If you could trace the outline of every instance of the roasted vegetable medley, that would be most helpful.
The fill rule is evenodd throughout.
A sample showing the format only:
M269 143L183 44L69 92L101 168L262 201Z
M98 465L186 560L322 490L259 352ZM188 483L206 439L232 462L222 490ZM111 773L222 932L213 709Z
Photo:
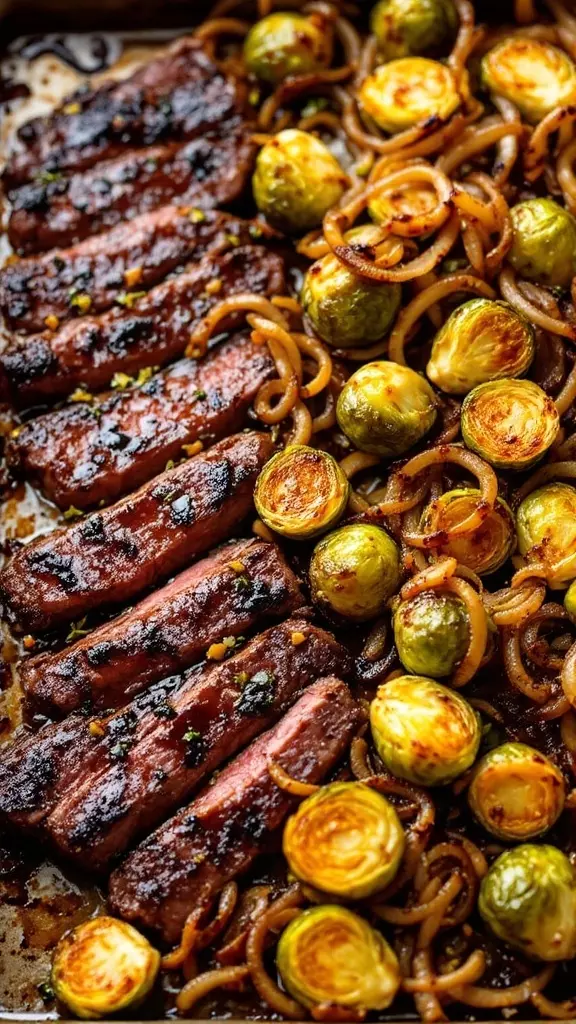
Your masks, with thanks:
M569 0L503 0L500 10L476 0L293 0L219 0L188 42L172 48L163 97L150 110L153 70L139 91L79 92L55 114L25 125L3 176L12 256L0 275L0 307L8 334L0 371L13 428L5 444L9 480L25 479L60 509L63 528L17 550L0 575L0 589L14 636L24 638L19 673L29 723L0 757L0 821L108 880L108 910L65 933L55 949L51 982L58 1009L91 1019L134 1010L155 1017L159 1000L182 1015L329 1021L576 1018L576 12ZM202 100L188 96L186 45L196 55Z

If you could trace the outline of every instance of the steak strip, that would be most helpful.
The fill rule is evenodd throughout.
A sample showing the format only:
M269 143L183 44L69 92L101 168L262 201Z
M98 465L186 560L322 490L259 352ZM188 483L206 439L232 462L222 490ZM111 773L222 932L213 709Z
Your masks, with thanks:
M164 206L154 212L144 214L105 233L89 238L73 247L18 260L0 269L0 310L9 329L29 333L42 332L46 326L46 317L56 317L59 323L81 315L79 307L71 302L71 298L87 292L91 300L90 314L101 312L114 305L119 293L148 289L186 261L229 249L231 244L246 244L267 234L265 226L223 213L191 207Z
M57 181L22 186L12 195L12 210L8 223L8 237L13 248L22 255L70 245L170 203L195 204L207 208L229 203L242 193L252 169L255 147L243 125L229 122L221 126L221 132L214 131L184 144L169 144L129 151L116 159L105 161L88 170Z
M298 803L297 799L278 787L269 775L269 765L275 761L291 776L309 783L319 783L342 757L360 721L360 708L343 682L332 678L314 683L277 725L258 739L228 766L194 801L145 840L111 876L109 898L113 911L128 920L158 932L167 943L175 945L179 941L184 924L191 911L210 904L225 884L248 869L258 854L264 851L270 832L278 828Z
M43 653L20 664L20 681L29 704L53 717L60 717L79 708L110 709L125 706L133 696L168 675L179 672L202 658L211 644L229 638L233 648L233 638L252 630L263 621L289 614L304 604L299 583L276 546L265 542L250 540L228 544L193 566L118 618L95 629L72 646L56 653Z
M162 365L182 355L198 322L222 297L246 292L268 295L282 292L284 283L282 259L260 246L244 246L222 255L208 256L194 267L158 285L132 301L128 295L128 309L120 306L97 316L88 316L66 324L57 332L46 330L41 334L16 339L0 357L0 366L19 405L29 406L66 396L79 384L91 390L107 387L116 371L130 374L150 365ZM224 331L243 316L237 314L221 325Z
M180 38L159 56L140 67L125 81L111 80L96 88L84 87L67 97L62 106L51 114L30 120L18 130L19 150L9 158L3 176L5 186L9 189L37 177L40 171L52 175L88 168L103 159L113 156L134 145L149 145L166 138L181 139L190 138L244 110L246 102L246 85L239 80L223 74L198 41L190 38Z
M0 574L0 593L13 618L28 631L42 631L80 618L88 612L104 605L123 603L180 569L236 531L240 522L251 511L253 490L258 474L274 449L269 435L250 432L233 436L158 477L119 503L63 529L42 537L19 550Z
M40 416L20 427L6 444L6 460L13 470L34 480L49 498L62 508L86 509L102 502L109 503L163 471L168 460L181 458L183 446L199 440L209 444L243 427L250 406L262 384L272 375L274 365L266 347L255 344L243 333L213 350L203 360L184 359L154 376L142 386L102 396L99 404L73 403L57 411Z
M76 730L70 730L71 718L19 743L2 765L4 784L0 784L0 814L4 809L6 822L34 830L42 823L40 832L68 858L77 858L85 869L100 870L131 844L135 837L149 831L188 798L198 783L265 729L270 727L311 681L326 673L346 671L349 657L331 635L301 619L292 619L257 636L226 664L189 671L184 677L172 677L136 699L128 708L104 720L91 720L75 716ZM42 749L46 763L52 765L52 784L39 792L33 809L26 810L30 765L38 772ZM64 738L58 750L59 734Z

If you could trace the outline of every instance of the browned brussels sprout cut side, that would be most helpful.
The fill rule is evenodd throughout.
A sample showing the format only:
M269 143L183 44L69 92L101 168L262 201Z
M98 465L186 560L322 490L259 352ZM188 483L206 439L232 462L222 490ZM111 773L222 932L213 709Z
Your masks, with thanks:
M462 406L461 419L462 435L466 445L496 468L520 471L529 468L545 454L556 438L559 428L559 416L554 401L536 384L528 380L501 380L480 385L468 394Z
M485 55L482 62L482 77L485 87L493 93L514 103L529 122L536 124L557 106L576 103L576 67L567 54L557 47L541 40L512 35L498 44Z
M254 499L258 513L268 527L278 533L294 539L307 539L318 535L334 525L346 509L350 489L348 480L336 461L326 452L303 445L290 445L272 457L261 472L256 484Z

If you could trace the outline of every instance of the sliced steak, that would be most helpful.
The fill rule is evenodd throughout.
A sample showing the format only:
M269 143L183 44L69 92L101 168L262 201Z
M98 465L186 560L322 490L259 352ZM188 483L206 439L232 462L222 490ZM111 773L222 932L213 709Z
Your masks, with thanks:
M123 296L128 308L121 306L96 316L87 316L64 325L58 332L47 330L40 334L15 339L0 357L0 364L12 395L20 406L29 406L67 396L80 384L91 391L107 387L116 371L131 374L151 365L161 366L182 355L198 322L222 297L247 292L268 295L282 292L284 283L282 259L261 246L243 246L225 254L205 257L200 263L134 298ZM240 318L236 315L223 322L222 330L233 327Z
M128 152L112 160L105 161L86 171L47 184L37 183L23 186L12 195L12 210L8 223L8 237L15 251L23 255L70 245L172 202L195 203L206 209L228 203L237 198L244 189L252 168L255 148L243 125L225 123L220 129L183 144L166 144Z
M43 537L20 549L0 574L0 594L13 619L30 631L48 630L84 616L87 612L106 605L123 603L179 570L235 532L242 520L251 511L253 490L258 474L274 449L269 435L249 432L233 436L159 476L119 503L61 530Z
M267 728L293 703L308 684L328 672L341 674L348 669L348 655L331 635L302 619L290 619L255 638L225 664L190 671L183 677L174 677L159 684L107 719L89 721L74 715L76 739L71 739L71 718L49 727L37 737L26 737L2 764L4 782L0 783L0 811L7 823L39 830L67 857L78 859L84 868L100 870L130 845L134 838L153 828L185 800L201 780ZM39 791L33 810L25 805L31 800L27 783L32 763L37 771L42 758L51 757L53 783ZM55 744L60 735L60 753L54 757Z
M195 908L209 905L224 885L248 868L259 853L263 851L270 832L280 826L298 801L273 783L268 770L271 762L276 762L291 776L310 783L320 782L342 757L360 721L360 708L344 683L336 679L325 679L313 684L277 725L254 742L221 773L194 801L145 840L110 877L110 901L113 911L128 920L158 932L167 943L178 943L187 916Z
M56 718L79 708L105 709L125 706L133 696L160 679L183 670L201 659L210 645L229 637L233 647L233 638L252 630L263 621L289 614L303 604L299 583L276 546L265 542L250 540L229 544L192 566L118 618L95 629L72 646L56 653L46 653L21 662L20 678L28 703Z
M184 359L154 376L142 386L105 395L98 404L75 403L27 422L6 443L7 464L16 472L32 478L48 496L61 507L90 508L101 502L109 503L163 471L168 461L180 459L183 446L201 440L208 444L242 428L249 409L260 387L273 373L273 363L266 347L255 344L243 333L213 350L203 360Z
M87 168L134 145L150 145L162 139L183 139L190 138L243 112L246 104L246 87L243 82L221 71L197 40L183 37L123 81L108 81L96 88L85 87L68 97L61 107L49 115L35 118L23 125L18 131L18 149L8 160L3 176L5 187L11 189L40 175L56 175Z
M153 212L144 214L105 233L89 238L73 247L18 260L0 269L0 311L9 329L29 333L42 332L46 326L46 317L55 317L59 323L81 315L80 307L71 300L82 294L89 294L91 315L112 307L120 294L150 288L186 261L229 249L234 244L246 244L265 235L265 228L259 224L214 211L190 207L165 206Z

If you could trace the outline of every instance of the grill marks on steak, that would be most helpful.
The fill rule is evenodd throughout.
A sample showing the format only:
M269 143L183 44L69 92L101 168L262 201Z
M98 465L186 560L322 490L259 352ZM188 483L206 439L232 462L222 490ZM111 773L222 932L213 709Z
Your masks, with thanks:
M360 721L360 709L345 684L337 679L326 679L313 684L277 725L258 739L232 762L194 801L144 841L110 877L110 900L113 911L130 921L159 932L167 943L178 943L187 915L194 909L210 903L225 884L248 869L256 856L264 850L270 831L278 828L297 803L297 799L278 788L269 775L268 766L274 760L291 776L312 783L320 782L342 757Z
M0 357L0 364L19 405L28 405L65 396L80 384L92 390L107 386L116 371L130 374L152 364L162 365L182 355L198 322L222 297L247 292L267 295L283 292L283 259L260 246L244 246L222 255L208 256L197 265L158 285L125 308L119 307L97 316L87 316L67 324L57 332L46 330L42 334L16 339ZM225 330L238 322L239 316L234 316L221 326ZM214 281L221 286L218 291L209 291Z
M132 146L150 145L162 139L183 139L190 138L238 115L246 108L246 84L222 73L196 39L182 38L174 43L161 55L138 69L124 82L110 81L95 89L84 88L71 95L60 109L47 116L35 118L22 126L18 133L19 150L9 159L3 175L4 184L9 189L33 179L42 171L55 174L87 168Z
M133 696L164 677L182 671L203 657L211 643L250 632L261 622L290 614L304 603L298 582L276 545L254 540L228 544L191 567L118 618L97 628L72 646L57 653L43 654L20 663L20 678L28 703L55 718L82 707L105 709L125 706Z
M168 206L140 216L105 233L89 238L73 247L19 260L0 270L0 310L9 329L29 333L43 332L47 316L55 316L62 322L80 315L78 307L71 303L71 297L85 292L91 299L90 314L99 313L113 306L120 292L149 289L187 260L230 249L231 242L244 245L264 232L259 225L223 213L191 207ZM134 286L129 285L127 271L138 271Z
M128 709L96 722L102 736L92 736L86 719L76 715L16 744L4 759L0 792L0 813L7 824L38 831L68 857L79 859L83 866L98 871L144 832L154 827L186 799L200 781L272 724L309 683L328 672L346 673L350 663L347 654L331 635L302 619L290 619L256 637L226 663L190 671L183 677L169 678L132 702ZM52 782L37 787L36 801L32 803L28 780L34 769L41 778L49 774ZM291 638L294 630L303 634L305 641L295 646ZM38 766L50 762L50 772L38 772Z
M239 334L212 351L202 361L184 359L154 376L143 386L105 396L99 404L75 403L26 423L6 445L6 460L12 469L35 480L47 496L64 509L72 505L80 509L92 507L102 501L109 503L163 471L169 459L180 459L183 445L200 440L211 443L241 428L257 391L273 372L273 363L266 347L254 344L245 334Z
M252 494L257 476L274 449L269 435L250 432L233 436L156 478L119 503L61 530L43 537L20 549L0 574L0 593L4 602L20 625L33 631L46 630L81 617L89 611L106 605L123 603L180 569L233 533L252 508Z
M173 143L129 151L116 159L104 161L90 169L47 184L28 184L17 190L12 197L12 210L8 224L8 237L13 248L22 255L70 245L172 202L193 203L209 208L231 202L242 193L252 168L255 148L242 122L224 122L218 128L184 144Z

